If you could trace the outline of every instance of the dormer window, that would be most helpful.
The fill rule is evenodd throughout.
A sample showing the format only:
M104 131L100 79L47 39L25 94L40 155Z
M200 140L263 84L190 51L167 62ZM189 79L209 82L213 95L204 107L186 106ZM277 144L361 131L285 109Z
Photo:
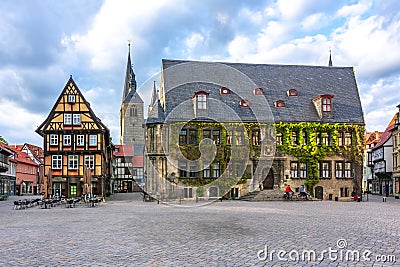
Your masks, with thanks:
M297 96L297 90L295 89L290 89L287 91L287 95L290 96Z
M263 94L263 88L257 88L255 89L254 90L254 95L258 96L262 96Z
M249 108L250 106L250 101L248 100L244 100L242 99L239 104L241 106L239 107L245 108Z
M192 95L193 103L195 108L195 112L197 115L199 111L204 110L204 112L207 108L207 97L209 93L208 93L204 91L197 91L199 92L195 92L193 96ZM205 115L204 113L203 115Z
M284 108L285 106L285 102L282 100L276 100L278 101L274 101L276 102L274 103L276 108Z
M325 94L317 97L312 100L318 114L321 119L332 119L334 118L333 101L333 95Z
M229 95L230 93L230 89L225 87L221 87L223 88L220 88L220 94L223 95Z
M69 94L67 97L68 103L75 103L75 95Z
M206 109L207 107L207 96L204 94L199 94L201 95L197 95L197 108L200 109Z

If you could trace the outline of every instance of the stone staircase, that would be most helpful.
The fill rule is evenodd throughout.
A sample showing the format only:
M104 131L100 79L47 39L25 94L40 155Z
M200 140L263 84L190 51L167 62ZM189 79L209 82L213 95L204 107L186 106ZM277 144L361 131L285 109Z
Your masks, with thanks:
M275 190L271 190L255 191L251 192L239 198L239 200L246 201L279 201L283 200L283 197L284 193L282 190L278 189L273 189Z

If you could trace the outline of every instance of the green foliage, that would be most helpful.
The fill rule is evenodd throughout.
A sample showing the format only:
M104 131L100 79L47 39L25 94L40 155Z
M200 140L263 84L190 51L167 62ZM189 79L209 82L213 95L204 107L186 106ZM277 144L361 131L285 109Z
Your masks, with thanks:
M364 139L364 134L365 130L364 126L353 124L326 124L302 122L300 123L281 123L275 124L276 131L282 133L283 137L282 145L277 145L277 148L284 154L293 156L297 158L302 162L307 164L308 168L308 177L305 184L310 188L319 182L318 163L327 156L337 154L342 156L347 160L362 163L363 159ZM338 142L338 134L341 132L348 132L352 133L352 146L340 146ZM330 147L323 143L317 144L318 132L330 134L331 142ZM292 132L297 132L297 144L292 144ZM303 142L303 133L306 133L307 142Z
M0 141L6 144L7 146L8 144L8 143L1 135L0 137Z

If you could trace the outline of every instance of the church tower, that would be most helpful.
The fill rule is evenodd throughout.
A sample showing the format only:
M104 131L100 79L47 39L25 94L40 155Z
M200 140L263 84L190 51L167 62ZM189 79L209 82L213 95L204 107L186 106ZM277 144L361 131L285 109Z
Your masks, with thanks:
M120 144L125 144L144 145L144 131L143 127L144 123L144 102L140 96L137 91L137 85L132 67L130 53L130 43L129 45L128 58L127 62L124 86L122 98L122 102L120 112Z

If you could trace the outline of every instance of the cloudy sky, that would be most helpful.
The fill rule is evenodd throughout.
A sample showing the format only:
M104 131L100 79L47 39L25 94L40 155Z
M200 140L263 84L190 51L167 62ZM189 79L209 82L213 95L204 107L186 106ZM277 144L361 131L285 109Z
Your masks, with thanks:
M374 1L366 0L323 1L317 0L274 0L252 1L212 0L195 1L175 0L136 1L110 0L99 1L87 0L56 1L52 0L27 0L23 1L1 0L0 6L0 134L11 144L21 144L27 142L42 145L42 138L34 132L47 116L71 74L95 112L110 129L115 143L119 142L119 113L128 49L128 40L132 40L132 61L139 87L161 69L161 58L278 64L327 65L331 47L334 66L354 66L368 130L384 130L400 103L400 6L397 0ZM150 94L142 90L142 97L146 99Z

